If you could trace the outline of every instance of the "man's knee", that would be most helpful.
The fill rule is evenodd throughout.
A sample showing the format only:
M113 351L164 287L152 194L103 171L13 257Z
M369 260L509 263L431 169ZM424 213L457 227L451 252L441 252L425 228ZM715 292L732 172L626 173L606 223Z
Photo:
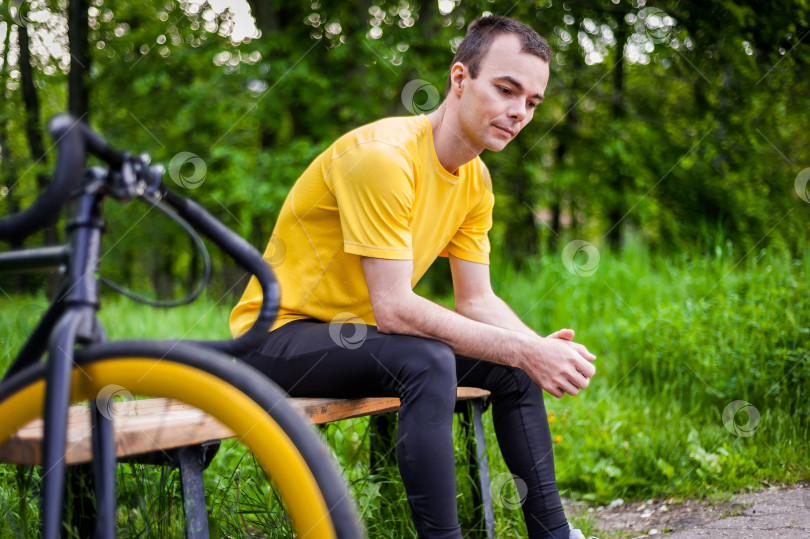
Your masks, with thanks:
M409 352L403 360L407 365L402 381L400 396L403 405L400 411L400 421L405 414L421 428L430 429L452 425L452 417L456 399L456 374L455 355L449 346L441 342L429 339L415 338L409 343Z
M450 346L442 342L430 339L410 336L399 336L390 348L385 350L385 354L391 356L390 361L385 362L393 368L392 374L399 383L401 390L414 386L431 393L439 393L452 392L452 397L455 398L456 374L455 355Z
M455 354L450 346L437 340L421 338L414 338L413 356L418 357L421 368L425 374L438 378L444 381L448 381L454 384L456 377Z

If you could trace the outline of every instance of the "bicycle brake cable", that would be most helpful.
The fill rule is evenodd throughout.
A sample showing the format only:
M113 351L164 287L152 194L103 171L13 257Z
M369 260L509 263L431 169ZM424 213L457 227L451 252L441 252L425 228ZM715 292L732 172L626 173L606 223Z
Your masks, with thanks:
M138 295L100 274L99 278L101 282L115 291L137 302L159 308L170 308L189 304L200 296L210 279L211 271L211 263L210 256L206 247L199 235L186 221L155 199L149 196L143 196L138 198L144 200L161 211L171 219L178 223L190 237L201 254L203 259L203 274L199 285L192 293L181 299L170 301L164 301L154 300Z

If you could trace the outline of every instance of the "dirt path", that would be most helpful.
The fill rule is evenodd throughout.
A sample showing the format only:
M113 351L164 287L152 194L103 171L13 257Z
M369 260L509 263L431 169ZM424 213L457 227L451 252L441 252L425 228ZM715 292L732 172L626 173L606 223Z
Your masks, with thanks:
M710 538L761 539L778 537L791 539L810 538L810 481L792 485L776 486L758 492L736 495L724 501L688 500L683 501L654 499L644 501L626 502L616 500L608 507L591 507L566 503L566 512L569 516L586 513L590 519L596 521L593 534L601 539L630 538L665 536L679 539Z

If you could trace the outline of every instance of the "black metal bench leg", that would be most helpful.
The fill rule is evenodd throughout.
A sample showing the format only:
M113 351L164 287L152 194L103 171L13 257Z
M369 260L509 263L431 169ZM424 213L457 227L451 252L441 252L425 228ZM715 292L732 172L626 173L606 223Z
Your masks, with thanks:
M205 467L204 450L199 446L188 446L177 449L182 489L184 511L186 523L186 535L188 539L205 539L209 537L204 485L202 473Z
M483 399L473 399L472 404L473 426L475 441L476 460L478 467L478 478L484 514L484 518L485 530L487 539L494 539L495 535L495 525L493 503L490 487L490 481L485 439L485 435L483 426L482 415L486 407L486 401Z
M93 463L95 486L96 514L97 518L94 537L98 539L115 537L116 493L115 485L116 481L116 458L113 431L113 421L109 415L105 415L109 410L108 406L112 402L101 402L91 401L93 433L92 442ZM105 407L104 413L99 405Z
M456 413L460 414L459 421L462 432L462 436L466 443L467 472L473 484L471 491L471 500L473 508L473 515L475 526L469 537L477 539L484 537L482 526L486 525L483 507L483 502L480 490L476 445L472 423L473 407L471 401L457 402Z
M378 415L371 416L369 424L370 449L369 456L369 465L371 473L376 476L383 474L387 469L395 469L397 465L395 446L396 442L397 417L395 413L387 413Z
M395 482L387 479L398 477L396 445L397 413L392 413L371 416L369 426L369 469L378 489L377 494L380 500L381 507L384 513L395 510L392 506L392 501L398 498L399 494Z
M72 534L77 537L93 537L96 521L96 509L94 505L92 492L93 486L93 465L89 463L85 463L70 466L66 468L66 478L68 495L65 499L66 518Z

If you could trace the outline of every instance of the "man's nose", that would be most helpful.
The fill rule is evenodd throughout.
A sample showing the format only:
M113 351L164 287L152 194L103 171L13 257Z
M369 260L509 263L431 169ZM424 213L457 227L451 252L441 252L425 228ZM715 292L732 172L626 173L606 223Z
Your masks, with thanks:
M526 116L526 111L524 106L520 103L513 103L510 107L507 113L510 118L517 122L522 122Z

